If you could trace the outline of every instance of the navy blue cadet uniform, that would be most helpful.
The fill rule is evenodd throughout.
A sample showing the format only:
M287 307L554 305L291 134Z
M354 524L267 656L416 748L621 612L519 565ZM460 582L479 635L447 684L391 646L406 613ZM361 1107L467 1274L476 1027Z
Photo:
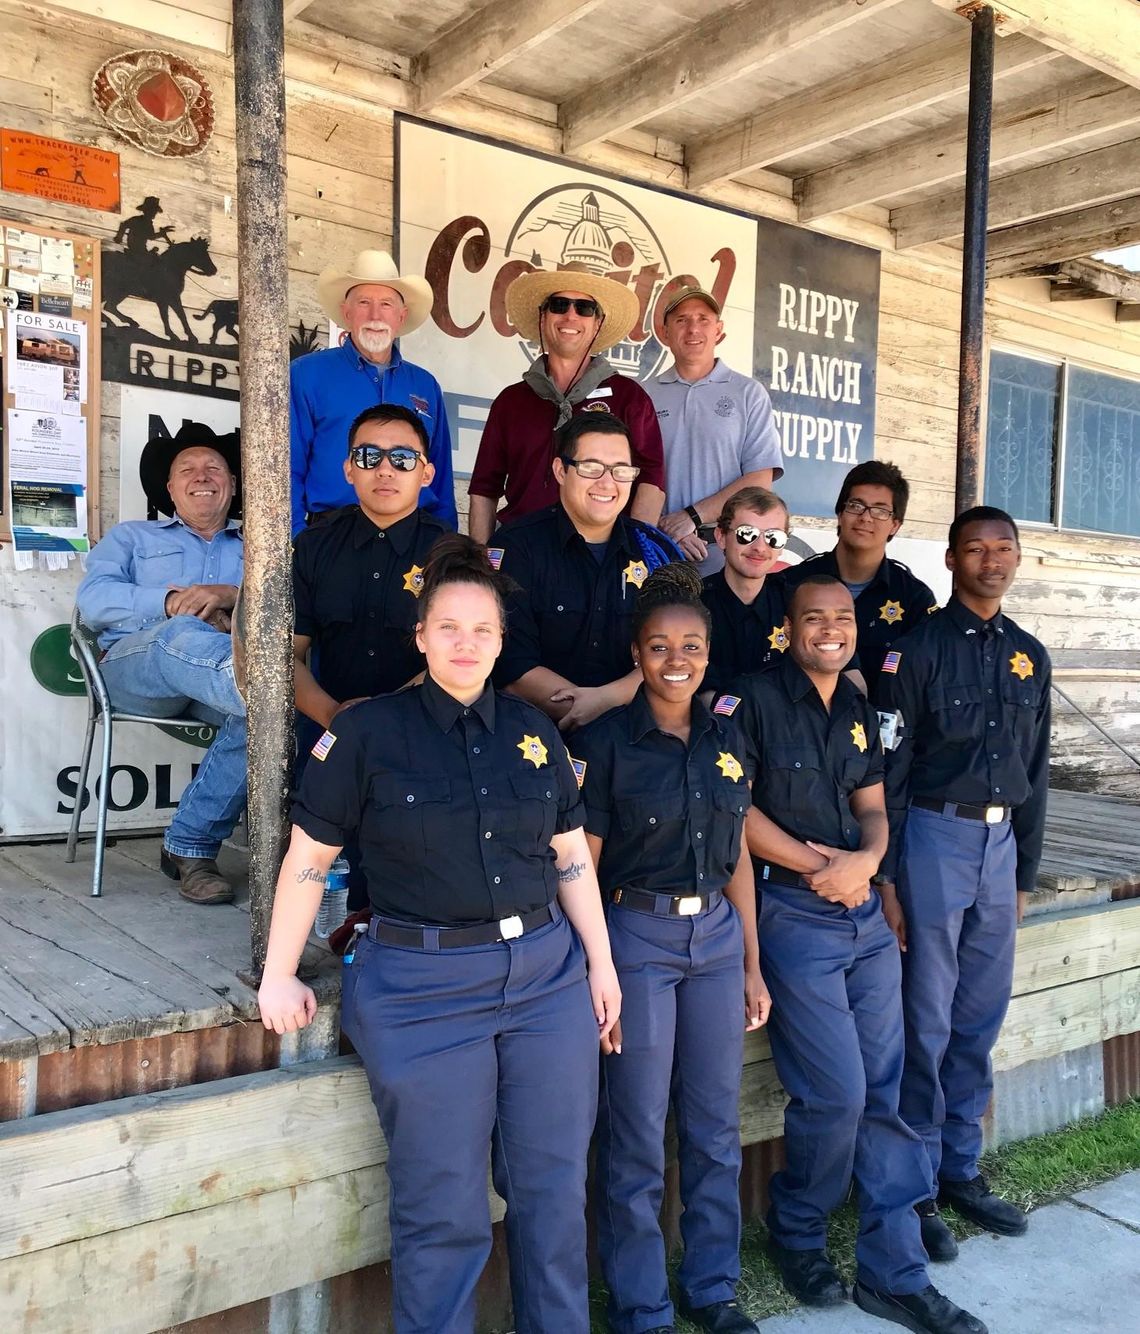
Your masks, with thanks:
M750 605L742 602L728 585L723 570L704 578L702 600L712 616L708 666L702 689L724 692L737 676L774 666L786 651L789 643L784 624L788 594L782 571L767 575L759 593Z
M605 1057L596 1154L598 1246L610 1295L608 1321L616 1334L636 1334L674 1324L659 1215L664 1191L665 1131L671 1084L678 1142L684 1247L678 1282L691 1308L733 1300L740 1273L739 1102L743 1052L743 942L739 915L722 893L736 868L749 793L737 729L693 699L689 745L659 729L641 687L630 704L610 711L574 736L573 758L582 764L587 833L604 840L597 873L607 908L611 947L623 994L621 1054Z
M870 1288L906 1296L927 1287L926 1257L914 1205L925 1198L926 1168L921 1143L900 1117L898 1103L904 1056L899 948L875 895L853 910L821 898L792 870L753 858L760 903L758 925L761 960L773 1002L769 1033L776 1068L790 1101L785 1113L786 1168L771 1179L768 1227L776 1242L794 1252L825 1249L828 1214L845 1200L853 1175L858 1189L860 1223L856 1249L859 1281ZM851 793L883 781L883 759L875 711L846 676L838 678L829 713L805 672L788 656L774 670L742 677L714 707L728 709L739 722L755 773L751 802L791 837L853 852L860 846L861 829L850 807Z
M908 930L903 989L908 1047L901 1105L904 1118L922 1137L929 1156L931 1183L970 1181L977 1175L982 1138L980 1123L992 1091L991 1051L1008 1007L1013 971L1017 891L1034 892L1041 857L1048 783L1051 666L1045 647L1001 612L985 622L954 597L886 658L877 703L885 715L898 714L899 740L887 754L886 794L892 841L879 873L896 883Z
M540 665L584 687L604 685L632 671L631 626L638 590L653 569L680 556L670 539L646 523L620 516L604 549L587 544L560 503L517 520L495 534L496 546L488 548L492 563L520 586L508 603L508 634L493 677L498 685L508 685Z
M466 707L428 678L422 686L358 704L336 719L315 750L290 818L311 837L330 846L357 834L374 917L343 978L342 1025L364 1062L388 1146L395 1328L401 1334L469 1334L474 1328L474 1292L492 1244L486 1181L489 1149L496 1189L504 1199L518 1334L588 1331L584 1165L596 1113L598 1037L581 944L556 903L558 881L550 838L583 824L576 779L555 726L533 706L488 689Z
M885 654L902 636L923 623L938 605L932 590L902 562L885 556L874 578L854 599L857 629L857 651L845 670L860 670L866 682L869 700L875 700L881 666ZM828 574L842 581L834 549L811 557L784 572L788 597L802 580L813 575Z

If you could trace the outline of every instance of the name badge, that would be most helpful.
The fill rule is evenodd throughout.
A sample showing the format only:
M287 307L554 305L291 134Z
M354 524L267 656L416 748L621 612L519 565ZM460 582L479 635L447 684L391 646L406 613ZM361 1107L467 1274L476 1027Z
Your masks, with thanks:
M587 400L612 397L613 392L611 387L599 387L586 395Z

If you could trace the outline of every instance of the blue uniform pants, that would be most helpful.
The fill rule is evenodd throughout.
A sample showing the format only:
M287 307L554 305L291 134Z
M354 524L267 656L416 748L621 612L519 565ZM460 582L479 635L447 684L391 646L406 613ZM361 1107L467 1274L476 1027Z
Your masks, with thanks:
M744 1029L743 942L739 916L726 899L692 917L658 915L611 905L608 916L611 947L623 994L621 1054L606 1057L597 1125L598 1246L610 1295L608 1319L615 1334L634 1334L674 1323L659 1216L664 1190L666 1119L672 1095L678 1143L684 1255L677 1278L688 1302L697 1307L732 1299L740 1274L739 1105Z
M906 1060L900 1105L903 1117L924 1141L929 1159L931 1192L939 1178L959 1182L976 1177L982 1144L981 1121L992 1093L991 1051L1008 1008L1012 984L1016 922L1016 844L1009 822L993 825L912 807L907 814L899 864L898 889L907 924L908 950L904 960L903 989L906 1030Z
M785 1114L786 1168L771 1179L768 1227L776 1242L792 1250L822 1249L826 1246L828 1214L844 1201L855 1177L860 1219L856 1253L859 1281L876 1289L902 1295L917 1292L929 1283L915 1204L927 1196L927 1166L921 1143L899 1116L899 1090L905 1054L900 987L900 950L884 919L877 895L853 911L827 902L808 889L765 884L761 900L759 924L761 963L773 1003L768 1029L776 1068L790 1101Z
M487 1185L488 1161L493 1151L495 1188L507 1203L506 1221L516 1334L586 1334L589 1328L585 1210L586 1162L597 1102L598 1039L580 942L561 914L555 922L506 943L431 952L363 940L353 962L345 967L342 1025L363 1060L388 1146L394 1326L398 1334L471 1334L475 1327L475 1291L492 1244Z

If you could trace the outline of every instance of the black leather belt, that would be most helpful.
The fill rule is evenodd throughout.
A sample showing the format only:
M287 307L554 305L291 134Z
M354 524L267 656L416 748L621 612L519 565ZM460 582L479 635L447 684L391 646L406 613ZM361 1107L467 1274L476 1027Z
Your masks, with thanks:
M779 864L767 862L759 862L760 875L757 887L761 888L764 883L772 883L781 884L793 887L801 887L802 883L803 873Z
M662 892L658 893L622 887L612 892L611 903L656 915L692 916L717 906L723 896L719 890L707 895L685 895Z
M1010 820L1012 811L1010 807L998 805L970 805L929 798L914 797L911 801L912 806L950 816L978 821L988 824L1000 824Z
M373 916L368 933L371 939L380 943L427 950L467 947L497 943L517 938L554 920L556 910L549 905L524 915L515 915L496 921L468 927L400 926Z

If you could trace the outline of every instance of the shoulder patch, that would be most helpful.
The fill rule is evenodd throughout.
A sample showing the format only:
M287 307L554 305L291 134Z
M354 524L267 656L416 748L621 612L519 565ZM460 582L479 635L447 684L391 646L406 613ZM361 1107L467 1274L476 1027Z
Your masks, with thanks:
M579 790L583 787L584 780L587 768L587 762L576 758L571 754L567 747L566 751L567 757L573 769Z
M733 695L726 694L719 696L712 709L712 713L724 716L732 716L735 712L741 702L741 698Z
M311 752L312 757L323 762L338 738L331 731L326 730L314 745Z
M884 673L897 674L901 657L901 652L893 650L885 655L881 670Z
M498 571L501 565L505 552L504 548L492 547L487 547L487 553L488 561L494 570Z

